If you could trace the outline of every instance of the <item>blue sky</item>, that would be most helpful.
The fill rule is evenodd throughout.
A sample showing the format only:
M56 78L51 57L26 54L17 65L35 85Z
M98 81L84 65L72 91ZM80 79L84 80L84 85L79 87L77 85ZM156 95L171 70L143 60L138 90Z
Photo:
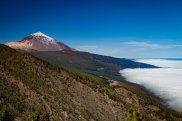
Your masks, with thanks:
M118 57L137 58L180 57L182 57L182 1L178 0L0 0L0 43L4 43L12 41L18 41L23 37L35 32L40 31L79 50Z

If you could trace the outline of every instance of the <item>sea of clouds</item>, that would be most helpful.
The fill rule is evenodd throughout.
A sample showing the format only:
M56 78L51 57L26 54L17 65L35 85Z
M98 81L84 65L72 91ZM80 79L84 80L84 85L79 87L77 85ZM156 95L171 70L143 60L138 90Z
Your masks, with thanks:
M123 76L130 82L136 83L145 87L149 90L153 92L155 94L166 100L168 105L175 110L180 111L182 110L182 60L174 60L154 59L138 59L137 62L140 62L155 65L164 68L139 69L125 69L120 71L121 75Z

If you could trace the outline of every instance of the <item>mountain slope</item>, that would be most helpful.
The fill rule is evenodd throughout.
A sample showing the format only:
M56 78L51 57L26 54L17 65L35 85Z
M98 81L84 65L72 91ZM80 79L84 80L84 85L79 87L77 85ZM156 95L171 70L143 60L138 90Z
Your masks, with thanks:
M5 44L12 48L17 49L29 51L52 51L69 50L75 50L71 48L63 43L59 42L52 38L40 32L35 32L37 33L34 33L28 36L17 42L12 42Z
M39 121L90 121L112 121L130 119L131 117L139 120L151 120L156 121L165 120L180 120L180 115L175 112L164 110L164 108L158 107L159 105L146 100L151 100L146 93L139 92L145 97L141 98L131 91L127 90L124 84L116 86L110 86L107 84L95 79L88 76L81 76L75 73L66 70L62 68L57 66L41 60L30 55L30 54L18 52L4 45L0 45L0 120L5 121L13 121L14 119L22 121L28 120ZM136 116L132 117L133 112ZM133 87L130 89L138 89Z
M45 52L31 52L31 54L48 61L54 63L58 64L66 68L76 70L90 74L94 75L98 77L112 78L113 79L115 78L120 79L121 77L119 70L127 68L157 68L157 67L152 65L141 63L135 62L128 59L123 59L106 56L98 55L85 52L73 51L69 51L63 50L65 51Z

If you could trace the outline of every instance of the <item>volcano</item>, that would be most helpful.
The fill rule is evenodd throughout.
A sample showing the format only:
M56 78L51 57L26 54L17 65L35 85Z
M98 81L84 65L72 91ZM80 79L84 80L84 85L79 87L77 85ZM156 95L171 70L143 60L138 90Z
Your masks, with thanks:
M63 43L53 38L48 36L41 32L38 32L31 34L25 37L21 40L17 42L12 42L5 44L8 46L15 49L30 51L34 50L35 51L53 51L70 50L72 51L76 49L74 49Z

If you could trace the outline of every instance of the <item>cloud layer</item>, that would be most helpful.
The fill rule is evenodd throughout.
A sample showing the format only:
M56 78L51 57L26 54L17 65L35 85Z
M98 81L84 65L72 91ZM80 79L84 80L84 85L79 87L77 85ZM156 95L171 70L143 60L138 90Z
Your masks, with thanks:
M139 47L152 48L171 48L178 47L182 47L182 45L166 45L154 43L149 42L135 41L130 41L128 42L124 42L124 44L131 46Z
M135 61L139 62L155 65L160 67L173 68L178 68L182 69L182 61L175 60L175 61L160 59L139 59Z
M172 108L178 111L180 111L182 108L182 93L181 95L182 89L182 68L178 67L177 69L176 67L177 63L179 63L180 62L172 61L169 62L165 60L158 62L160 61L158 60L150 60L150 64L152 64L152 61L153 61L153 64L157 66L162 66L160 65L166 66L168 62L169 64L170 62L170 68L166 68L150 69L129 69L121 70L120 72L128 81L139 84L145 87L149 90L153 92L155 94L166 100L168 105Z
M91 52L92 53L104 55L117 57L122 58L167 58L171 57L175 58L180 57L182 58L182 53L181 55L182 47L182 42L173 42L172 40L166 41L168 40L151 40L147 41L143 40L127 39L118 38L115 40L116 39L109 39L105 38L107 39L94 39L86 40L90 42L88 43L83 40L80 40L82 44L80 44L74 47L75 48L78 50L83 51ZM116 40L119 41L120 42L115 42ZM98 40L97 41L97 42L94 41Z

